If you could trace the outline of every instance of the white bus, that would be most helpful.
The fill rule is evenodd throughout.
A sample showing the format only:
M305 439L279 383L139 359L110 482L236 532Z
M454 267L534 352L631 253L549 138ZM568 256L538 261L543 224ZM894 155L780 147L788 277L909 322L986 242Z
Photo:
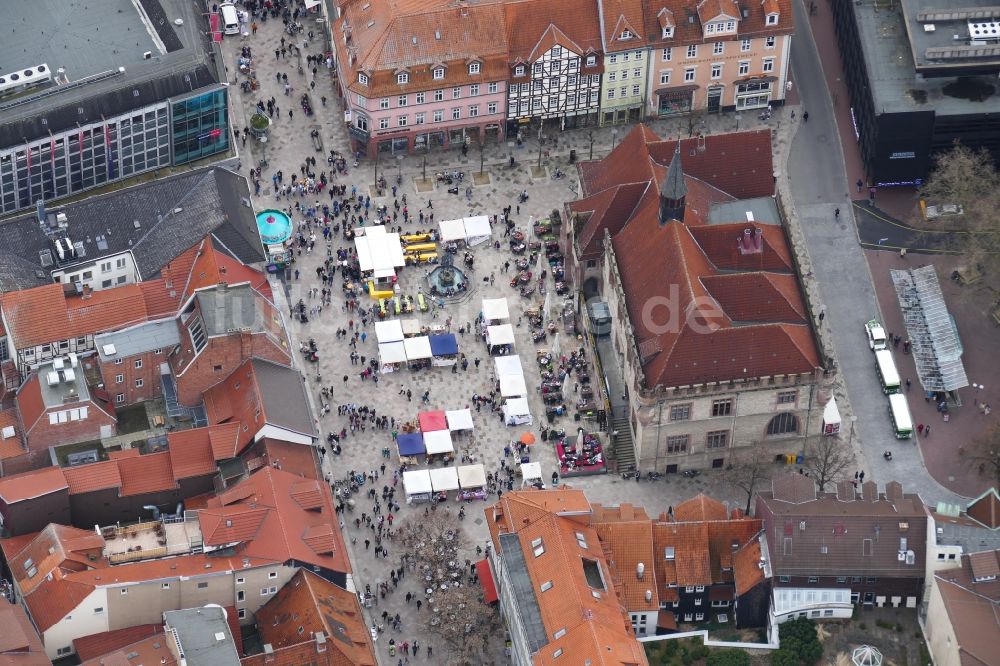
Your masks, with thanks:
M238 13L235 7L232 3L224 3L220 5L220 12L223 26L224 34L229 35L239 34L240 30Z
M900 392L900 377L897 370L890 350L884 349L875 352L876 366L877 373L881 383L884 394L892 394Z
M889 394L889 412L895 435L897 439L909 439L912 435L913 428L911 415L909 410L907 401L904 394L899 393Z

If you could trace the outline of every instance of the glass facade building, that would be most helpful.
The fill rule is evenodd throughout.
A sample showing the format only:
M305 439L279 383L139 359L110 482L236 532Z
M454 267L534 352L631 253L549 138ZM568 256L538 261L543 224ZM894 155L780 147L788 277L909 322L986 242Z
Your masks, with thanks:
M170 100L132 110L109 119L82 125L0 151L0 216L32 207L39 200L49 200L73 195L150 170L188 162L229 150L230 135L226 89L219 88L185 98Z

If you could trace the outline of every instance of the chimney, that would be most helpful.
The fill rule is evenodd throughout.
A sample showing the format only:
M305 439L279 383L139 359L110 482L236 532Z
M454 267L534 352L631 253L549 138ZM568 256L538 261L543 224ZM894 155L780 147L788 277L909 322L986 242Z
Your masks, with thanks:
M216 290L221 293L221 292L225 292L227 290L228 284L226 281L219 281L216 286Z
M92 295L93 290L90 285L84 284L82 287L82 293L81 295L83 299L89 299Z
M644 576L645 566L643 562L639 562L636 567L636 575L638 580L643 580Z
M327 641L326 636L324 632L315 632L315 636L316 650L317 653L325 653L327 650Z
M762 253L763 247L762 228L755 228L754 233L754 248L756 253Z
M652 591L647 589L645 592L645 598L646 602L651 602L652 600Z
M743 234L738 239L739 250L742 255L755 254L761 254L763 247L762 232L760 228L748 228L744 229Z

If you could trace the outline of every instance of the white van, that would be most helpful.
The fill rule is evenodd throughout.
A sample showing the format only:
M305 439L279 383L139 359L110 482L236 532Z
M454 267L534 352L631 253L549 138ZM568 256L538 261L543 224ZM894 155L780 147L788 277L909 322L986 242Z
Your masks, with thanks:
M224 34L229 35L239 34L240 30L238 14L234 4L230 3L222 3L220 7Z

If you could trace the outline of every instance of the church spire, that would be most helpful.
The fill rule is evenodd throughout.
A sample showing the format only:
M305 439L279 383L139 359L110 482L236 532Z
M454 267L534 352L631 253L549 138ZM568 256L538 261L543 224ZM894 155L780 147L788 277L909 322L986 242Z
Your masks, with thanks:
M683 222L685 210L685 199L687 191L680 154L680 140L678 140L676 148L664 180L660 186L659 222L662 226L673 219Z

